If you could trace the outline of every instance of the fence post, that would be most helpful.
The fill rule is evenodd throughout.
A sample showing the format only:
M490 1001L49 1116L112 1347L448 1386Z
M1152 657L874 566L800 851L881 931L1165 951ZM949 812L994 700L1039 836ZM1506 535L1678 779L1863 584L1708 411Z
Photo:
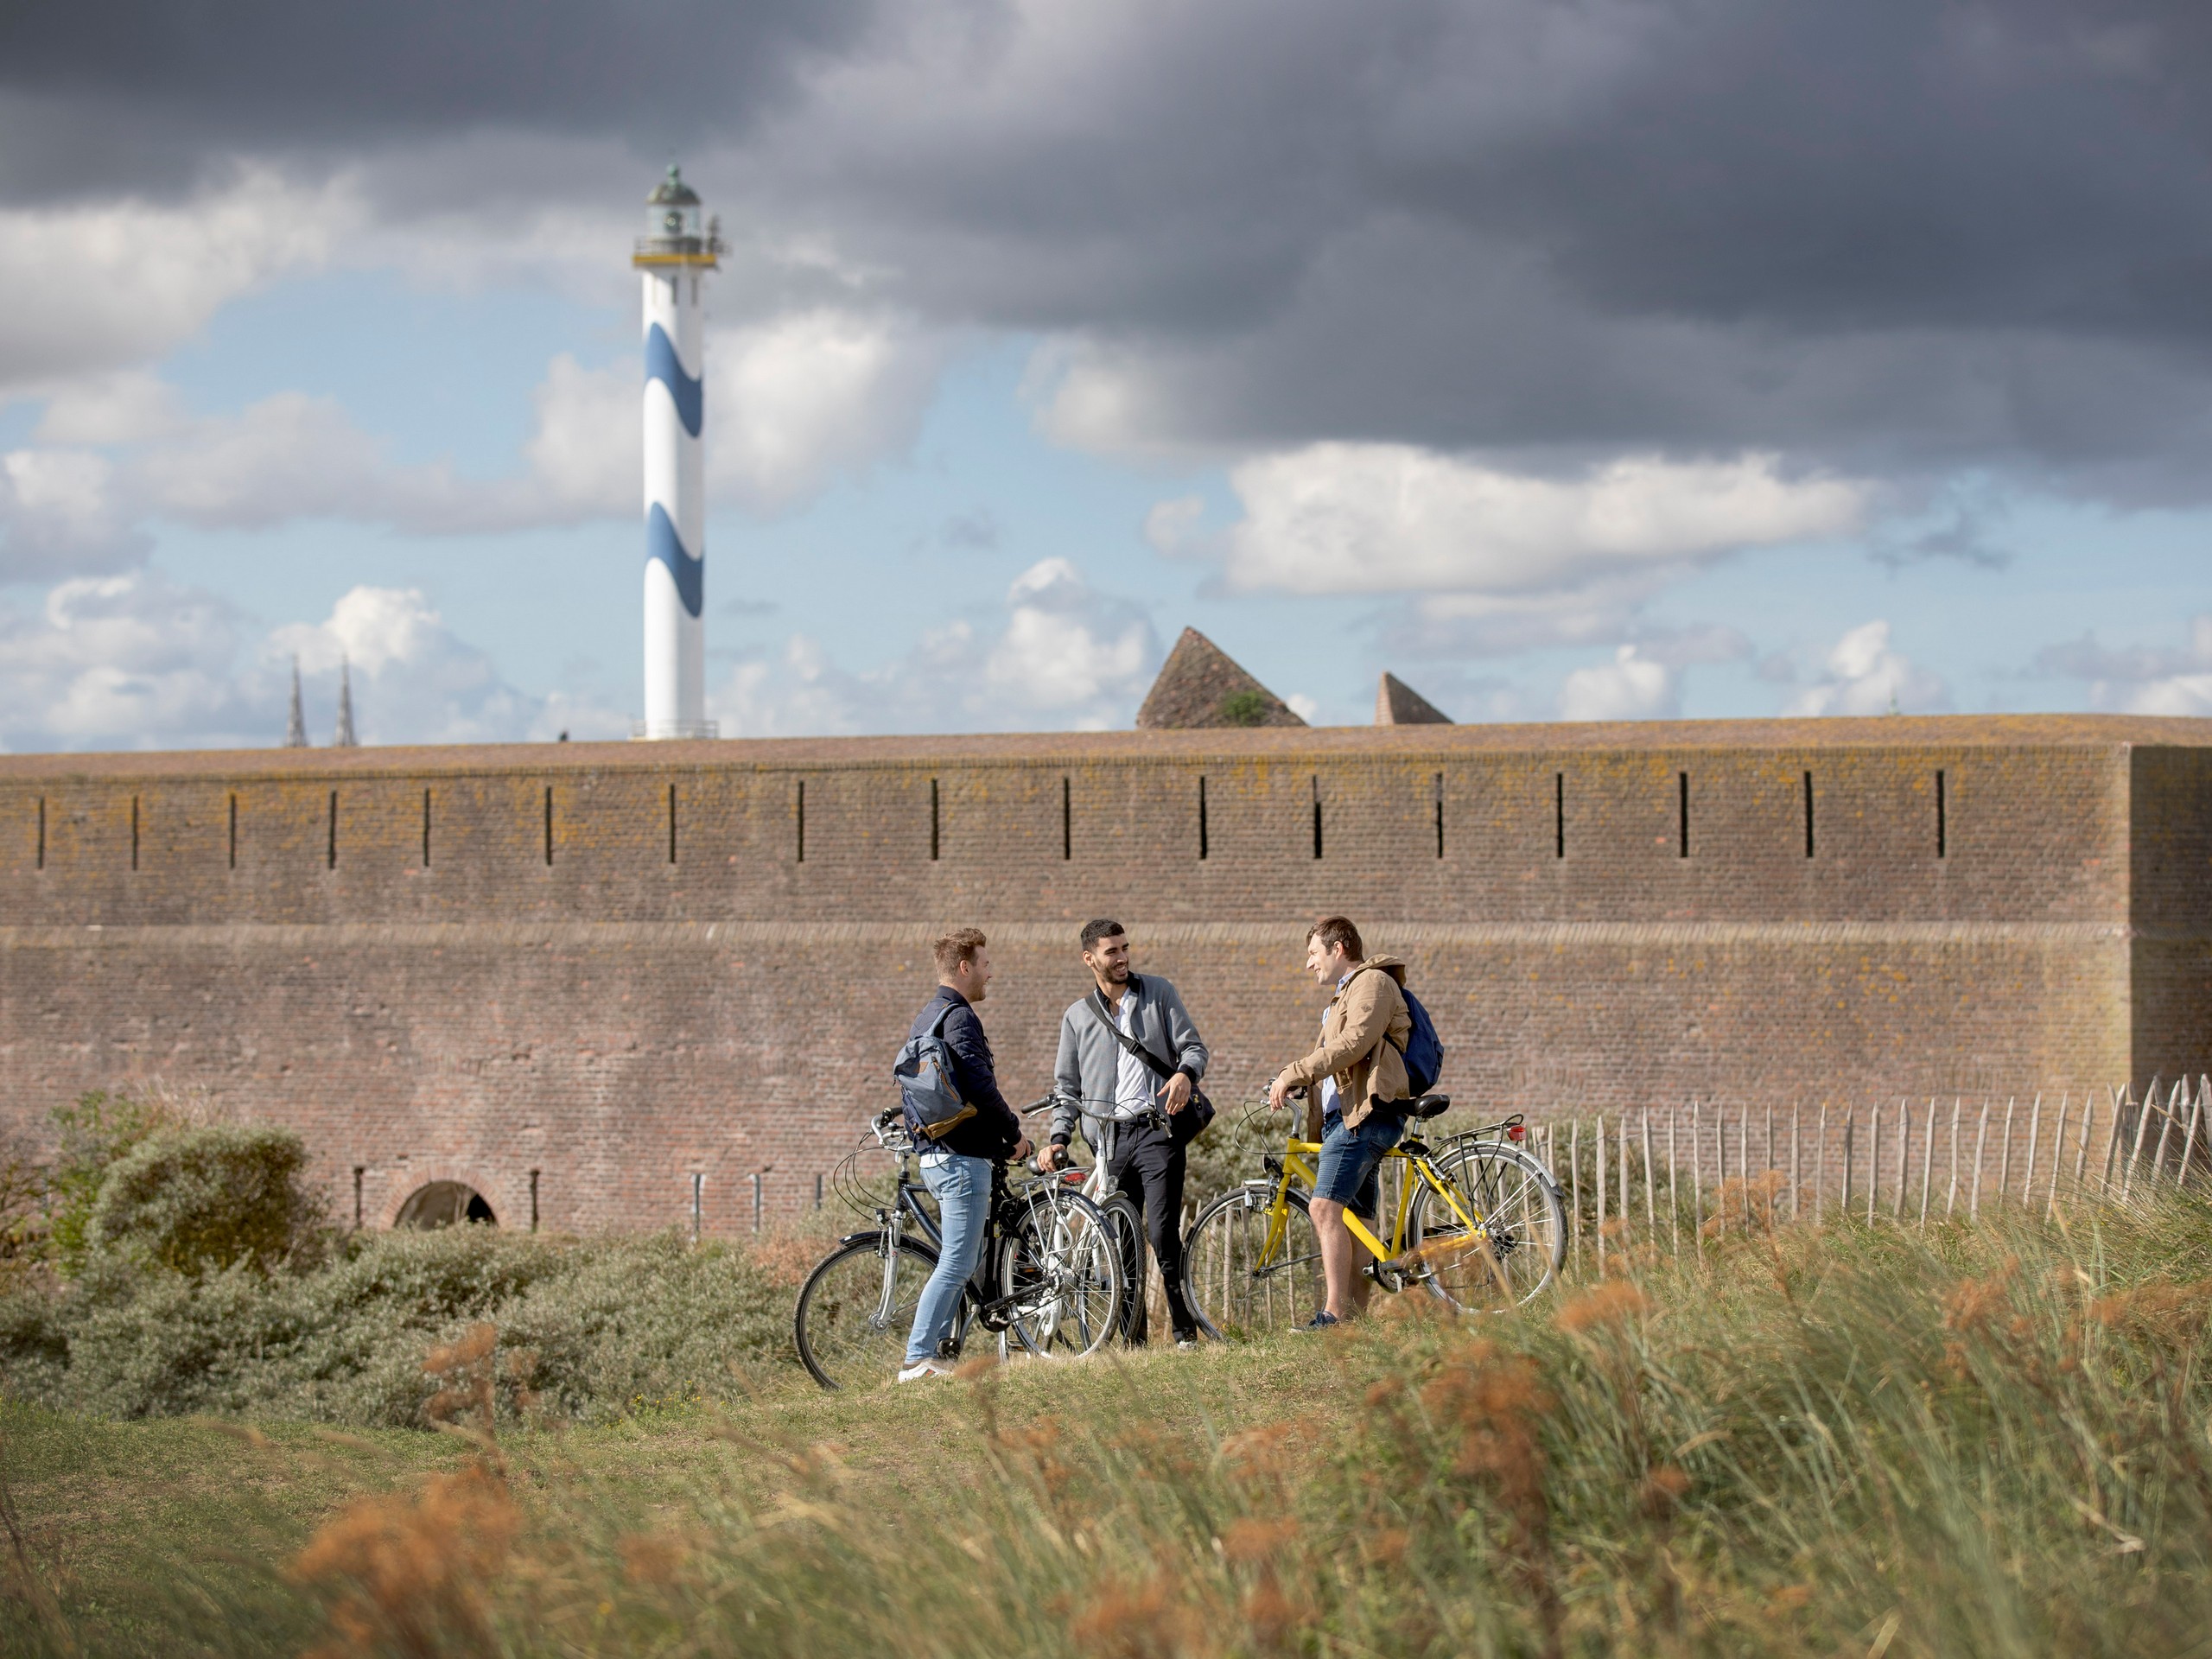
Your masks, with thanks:
M1978 1219L1979 1196L1981 1181L1981 1169L1985 1151L1990 1107L1987 1098L1982 1103L1976 1135L1974 1164L1971 1185L1969 1206L1969 1219Z
M1670 1218L1671 1252L1675 1257L1679 1258L1679 1216L1676 1133L1678 1123L1678 1113L1670 1112L1667 1128Z
M1870 1172L1866 1207L1866 1219L1870 1227L1875 1220L1880 1169L1881 1128L1881 1110L1878 1101L1870 1108Z
M2130 1084L2122 1091L2114 1094L2112 1119L2107 1129L2105 1160L2101 1184L2108 1194L2116 1176L2124 1173L2119 1160L2121 1141L2124 1132L2123 1102L2127 1110L2133 1110L2134 1102Z
M1928 1114L1923 1135L1923 1178L1921 1189L1918 1223L1919 1229L1924 1232L1927 1224L1932 1177L1932 1156L1936 1105L1935 1098L1930 1096L1928 1105Z
M1570 1142L1569 1164L1572 1227L1571 1253L1578 1267L1581 1241L1579 1170L1579 1118L1570 1120Z
M1802 1187L1801 1135L1802 1102L1793 1102L1790 1135L1792 1221L1802 1220Z
M2212 1092L2212 1081L2201 1075L2177 1178L2177 1184L2185 1182L2190 1175L2194 1147L2196 1142L2200 1121L2208 1092Z
M2036 1095L2031 1110L2028 1155L2024 1179L2022 1201L2024 1211L2032 1208L2032 1185L2039 1136L2041 1096L2039 1090Z
M1748 1230L1751 1217L1751 1199L1748 1156L1748 1112L1738 1119L1739 1187L1742 1194L1745 1220Z
M1700 1258L1703 1253L1701 1178L1701 1103L1694 1098L1692 1104L1692 1162L1694 1199L1694 1242Z
M2009 1169L2011 1159L2014 1112L2016 1102L2015 1097L2008 1096L2000 1154L1999 1179L1997 1190L2000 1200L2009 1196Z
M1962 1109L1962 1097L1955 1096L1954 1109L1951 1117L1949 1143L1949 1169L1947 1185L1947 1198L1944 1214L1946 1221L1951 1218L1955 1210L1959 1185L1959 1163L1961 1122Z
M2156 1101L2157 1080L2155 1077L2138 1112L2133 1147L2122 1177L2120 1201L2124 1205L2128 1198L2135 1170L2139 1166L2144 1143L2146 1138L2150 1116Z
M1910 1128L1909 1100L1900 1096L1899 1105L1900 1122L1897 1194L1893 1206L1893 1217L1902 1225L1908 1191Z
M2079 1207L2086 1184L2086 1160L2092 1135L2094 1113L2094 1101L2093 1095L2085 1097L2085 1113L2079 1141L2075 1172L2075 1203Z
M1841 1193L1839 1208L1839 1214L1847 1220L1850 1211L1853 1165L1853 1133L1855 1126L1853 1109L1847 1108L1845 1115L1843 1130L1843 1164Z
M2180 1103L2182 1084L2177 1080L2171 1091L2154 1154L2150 1180L2154 1184L2163 1165L2170 1135L2174 1122L2176 1110Z
M2053 1152L2050 1173L2048 1180L2045 1214L2046 1220L2056 1215L2056 1194L2063 1165L2064 1137L2066 1121L2070 1103L2070 1090L2062 1091L2062 1101L2055 1127Z
M1656 1249L1656 1201L1654 1188L1653 1147L1648 1108L1643 1110L1641 1126L1644 1172L1644 1184L1647 1204L1647 1225L1648 1241L1653 1247L1655 1260Z
M1815 1213L1816 1226L1823 1220L1825 1202L1825 1170L1827 1145L1826 1132L1827 1105L1825 1100L1821 1104L1816 1132Z
M1596 1239L1595 1255L1599 1278L1604 1276L1607 1247L1605 1234L1607 1189L1606 1169L1607 1135L1605 1117L1601 1114L1595 1119L1594 1151Z

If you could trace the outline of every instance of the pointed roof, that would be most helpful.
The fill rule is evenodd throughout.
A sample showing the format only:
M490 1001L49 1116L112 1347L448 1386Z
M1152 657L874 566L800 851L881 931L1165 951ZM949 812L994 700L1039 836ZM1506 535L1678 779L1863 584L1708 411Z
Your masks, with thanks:
M1176 642L1137 715L1137 728L1152 730L1248 727L1302 727L1306 723L1279 698L1197 630L1186 626Z
M301 681L297 654L293 657L289 711L283 747L310 747L305 727Z
M1378 689L1375 721L1376 725L1452 724L1444 714L1393 674L1386 671L1382 675Z
M341 681L334 746L339 747L357 747L350 688L350 663L341 655Z

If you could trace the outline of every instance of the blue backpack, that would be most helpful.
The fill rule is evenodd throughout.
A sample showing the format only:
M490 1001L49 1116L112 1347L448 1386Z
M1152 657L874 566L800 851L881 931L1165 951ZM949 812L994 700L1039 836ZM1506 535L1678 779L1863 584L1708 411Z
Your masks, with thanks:
M901 1092L905 1116L910 1129L926 1141L934 1141L976 1113L976 1108L963 1099L954 1081L954 1060L943 1039L943 1027L954 1005L948 1004L928 1031L906 1041L894 1063L893 1075Z
M1402 991L1411 1020L1411 1028L1402 1054L1412 1096L1418 1096L1429 1093L1439 1081L1445 1058L1444 1050L1427 1011L1410 990Z

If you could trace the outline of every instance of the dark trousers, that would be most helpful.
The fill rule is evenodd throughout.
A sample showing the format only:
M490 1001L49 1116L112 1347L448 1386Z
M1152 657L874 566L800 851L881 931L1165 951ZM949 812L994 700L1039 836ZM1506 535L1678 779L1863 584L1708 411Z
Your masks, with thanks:
M1198 1323L1189 1309L1182 1287L1183 1258L1180 1224L1185 1170L1185 1151L1169 1135L1148 1124L1116 1124L1115 1154L1108 1169L1115 1186L1132 1198L1141 1211L1145 1231L1162 1276L1171 1323L1178 1338L1196 1336ZM1147 1321L1141 1262L1138 1262L1123 1335L1132 1344L1146 1342ZM1125 1276L1133 1264L1124 1261Z

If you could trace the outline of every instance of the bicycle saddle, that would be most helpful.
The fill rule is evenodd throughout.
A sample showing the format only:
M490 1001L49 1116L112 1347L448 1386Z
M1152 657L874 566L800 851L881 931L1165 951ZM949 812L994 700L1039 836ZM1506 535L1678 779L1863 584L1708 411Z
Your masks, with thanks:
M1421 1096L1410 1103L1408 1114L1413 1119L1422 1120L1433 1118L1441 1115L1450 1108L1452 1097L1447 1095L1433 1094Z

